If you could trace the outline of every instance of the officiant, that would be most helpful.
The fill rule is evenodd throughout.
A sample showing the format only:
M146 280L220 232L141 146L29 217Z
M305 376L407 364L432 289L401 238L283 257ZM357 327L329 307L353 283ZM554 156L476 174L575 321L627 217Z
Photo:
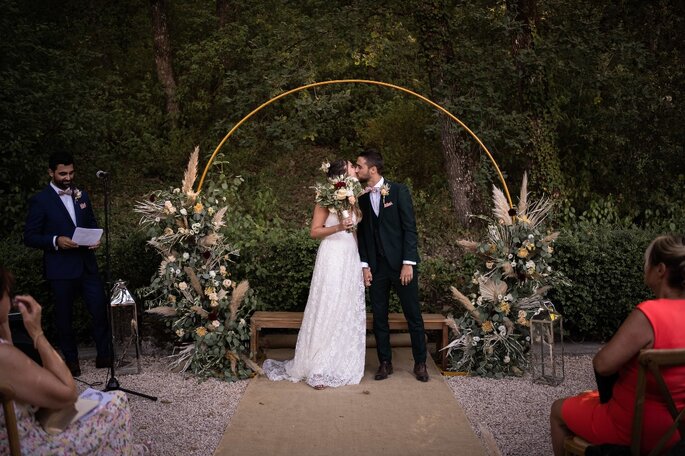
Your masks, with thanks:
M99 247L99 241L89 246L82 246L71 240L76 228L99 228L87 193L74 185L75 170L72 155L60 149L50 155L48 171L51 181L45 188L30 199L24 232L24 245L43 250L43 273L50 286L60 349L67 365L73 376L81 375L75 332L72 326L74 298L80 294L92 318L93 332L97 352L96 367L101 368L110 367L112 360L110 350L110 332L107 320L105 294L94 251Z

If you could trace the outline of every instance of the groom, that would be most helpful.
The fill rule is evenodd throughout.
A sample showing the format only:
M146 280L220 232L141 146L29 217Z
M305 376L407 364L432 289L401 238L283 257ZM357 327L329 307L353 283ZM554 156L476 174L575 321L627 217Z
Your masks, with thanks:
M373 328L377 346L377 352L380 364L374 379L383 380L393 373L388 316L390 286L394 288L400 300L411 338L413 358L415 362L414 373L419 381L427 382L429 378L426 366L426 344L423 320L418 299L418 272L416 266L419 261L417 246L417 232L411 197L406 185L383 180L383 156L373 148L360 153L357 159L357 172L359 180L366 183L369 191L359 198L359 207L363 216L358 229L358 242L365 286L369 287L373 316Z

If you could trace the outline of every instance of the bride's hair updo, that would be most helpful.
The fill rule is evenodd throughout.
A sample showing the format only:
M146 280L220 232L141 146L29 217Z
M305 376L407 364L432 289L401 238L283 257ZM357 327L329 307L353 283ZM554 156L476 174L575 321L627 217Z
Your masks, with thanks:
M348 161L345 159L336 159L330 163L330 166L327 173L327 178L333 178L341 176L345 176L347 173L347 169Z
M668 270L668 285L676 289L685 290L685 236L679 235L663 235L654 239L647 249L645 255L645 266L655 266L663 262Z

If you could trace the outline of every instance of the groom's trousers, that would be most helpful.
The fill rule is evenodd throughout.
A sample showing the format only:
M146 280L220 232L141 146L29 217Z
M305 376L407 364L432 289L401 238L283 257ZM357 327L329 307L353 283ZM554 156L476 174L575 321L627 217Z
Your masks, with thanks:
M377 263L377 270L373 272L372 282L369 290L370 294L373 316L373 329L376 341L378 358L380 362L392 360L392 355L390 341L390 332L388 320L389 306L389 296L391 287L395 289L401 304L404 315L407 322L412 345L412 352L415 363L425 363L427 354L424 325L418 299L418 271L415 265L412 282L405 286L400 283L400 271L392 269L384 257L379 257Z

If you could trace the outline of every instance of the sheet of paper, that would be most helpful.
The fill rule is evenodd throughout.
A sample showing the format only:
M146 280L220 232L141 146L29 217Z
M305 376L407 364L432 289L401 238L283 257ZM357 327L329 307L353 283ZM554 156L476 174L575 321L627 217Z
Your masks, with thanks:
M79 227L77 227L72 237L72 241L76 243L81 246L92 246L97 244L101 237L103 233L103 229L90 229Z

